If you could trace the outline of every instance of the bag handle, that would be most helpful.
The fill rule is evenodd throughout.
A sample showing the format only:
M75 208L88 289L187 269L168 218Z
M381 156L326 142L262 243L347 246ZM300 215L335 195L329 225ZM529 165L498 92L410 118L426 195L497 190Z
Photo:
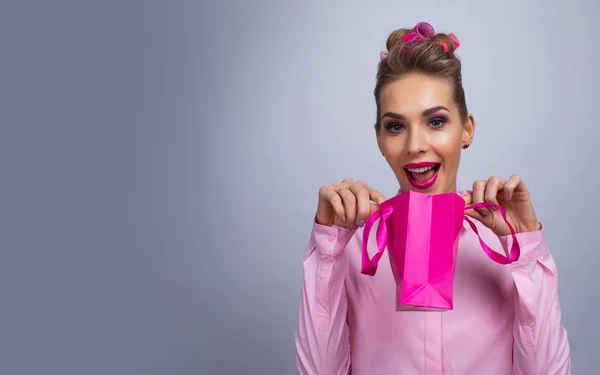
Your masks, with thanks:
M362 243L362 260L361 273L372 276L374 276L376 272L379 260L380 260L387 245L388 234L387 230L386 221L393 211L393 207L389 206L381 210L374 211L368 218L364 227ZM376 240L378 248L378 252L371 258L369 258L368 250L367 246L370 233L373 225L379 217L381 217L376 236Z
M471 209L485 207L496 207L501 214L511 233L512 239L513 239L511 249L508 256L502 255L494 251L484 242L479 233L476 226L469 216L465 215L464 217L472 229L477 234L480 243L484 251L488 256L489 258L498 263L503 265L510 264L518 260L520 256L520 246L517 239L516 234L514 229L507 219L506 213L503 207L499 205L485 202L484 202L466 206L464 211Z
M361 273L366 275L375 276L379 261L383 254L387 245L388 233L386 223L387 218L393 213L393 206L389 206L384 209L375 211L368 217L364 227L362 243L362 258ZM490 248L483 240L480 235L476 226L469 216L465 215L464 218L478 237L483 250L490 259L500 264L509 264L518 260L520 256L520 247L514 229L508 220L504 208L499 205L485 202L465 206L465 211L470 209L486 207L497 207L509 229L513 240L510 252L508 256L501 255ZM372 258L369 257L367 244L373 224L381 217L377 232L376 239L378 251Z

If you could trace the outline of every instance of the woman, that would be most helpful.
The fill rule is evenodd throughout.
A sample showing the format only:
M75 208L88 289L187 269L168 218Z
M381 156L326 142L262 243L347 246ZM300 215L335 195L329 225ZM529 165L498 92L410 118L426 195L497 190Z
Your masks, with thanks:
M348 179L321 187L317 211L303 264L304 280L298 326L296 331L297 365L301 374L352 375L420 374L497 375L519 374L534 375L570 374L570 350L557 296L557 267L548 249L542 225L536 217L527 187L518 174L506 179L494 176L474 183L472 191L461 193L467 204L486 202L502 205L521 245L521 258L509 265L499 265L486 257L473 230L466 224L461 231L454 285L454 310L442 312L395 311L394 299L395 285L389 262L381 262L375 277L361 275L361 254L362 228L367 218L386 198L365 182ZM387 51L382 53L374 92L377 109L375 131L379 148L398 180L401 192L412 190L432 194L456 192L456 177L462 152L474 141L475 120L467 110L462 82L460 61L453 53L460 43L454 35L436 34L430 24L420 23L415 28L395 30L387 40ZM498 210L490 207L466 211L473 218L484 241L494 248L506 247L509 231Z

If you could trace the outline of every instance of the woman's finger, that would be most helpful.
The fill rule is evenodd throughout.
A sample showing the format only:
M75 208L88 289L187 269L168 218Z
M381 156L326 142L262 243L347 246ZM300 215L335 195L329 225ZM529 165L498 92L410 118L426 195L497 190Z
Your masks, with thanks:
M516 188L523 183L522 182L520 176L516 175L512 175L509 179L505 184L503 188L503 194L504 194L503 198L507 201L511 199Z
M354 229L356 226L357 204L357 199L353 192L347 187L343 187L336 191L341 198L343 203L345 214L348 226L348 228Z
M474 209L469 209L465 211L465 214L478 220L478 221L482 221L483 219L480 213ZM469 206L469 205L473 204L473 196L472 192L466 191L462 197L465 202L465 206Z
M319 191L320 199L330 205L334 213L339 219L343 225L346 225L347 220L345 214L343 203L341 198L332 185L327 185L322 187Z
M379 204L374 203L370 203L370 209L369 216L374 212L379 210Z
M466 215L475 219L483 223L485 219L484 218L480 213L480 212L475 209L470 209L465 211L465 215Z
M354 184L356 182L351 178L346 178L341 182L340 186L344 186L348 187Z
M356 183L349 187L351 191L356 198L356 223L357 227L362 227L364 224L369 214L370 208L370 195L368 189L368 185L360 183Z
M485 198L485 193L486 185L487 181L483 180L473 182L472 200L472 204L483 203ZM483 207L474 209L483 217L489 216L489 211L487 208Z
M370 199L370 200L377 203L378 205L387 200L384 195L377 190L369 186L368 188Z
M462 196L461 196L465 202L465 206L471 205L473 200L472 193L468 191L464 192Z
M491 176L488 180L486 184L485 193L485 197L484 195L485 202L494 204L498 205L497 196L498 192L503 188L505 184L505 180L495 176ZM497 211L497 207L489 207L490 212Z

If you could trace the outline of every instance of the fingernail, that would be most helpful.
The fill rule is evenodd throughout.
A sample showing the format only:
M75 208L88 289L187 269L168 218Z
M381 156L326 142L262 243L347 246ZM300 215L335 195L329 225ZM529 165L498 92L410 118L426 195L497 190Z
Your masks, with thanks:
M497 211L498 208L496 206L492 206L491 208L493 211Z
M365 220L359 220L358 225L359 227L363 227L364 223L365 225Z
M504 196L506 200L510 200L510 194L509 192L505 192L504 195Z
M341 219L342 223L345 224L346 224L347 220L345 216L342 216Z
M481 215L485 217L486 216L488 215L488 211L480 211Z
M352 231L356 229L356 225L354 224L352 224L347 228Z

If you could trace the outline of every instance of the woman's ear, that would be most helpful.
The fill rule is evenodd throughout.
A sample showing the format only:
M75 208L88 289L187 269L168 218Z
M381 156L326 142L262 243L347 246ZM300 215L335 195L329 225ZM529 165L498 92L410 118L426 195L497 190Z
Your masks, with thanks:
M467 120L464 125L463 127L461 144L464 149L473 143L474 135L476 124L473 114L469 114Z

